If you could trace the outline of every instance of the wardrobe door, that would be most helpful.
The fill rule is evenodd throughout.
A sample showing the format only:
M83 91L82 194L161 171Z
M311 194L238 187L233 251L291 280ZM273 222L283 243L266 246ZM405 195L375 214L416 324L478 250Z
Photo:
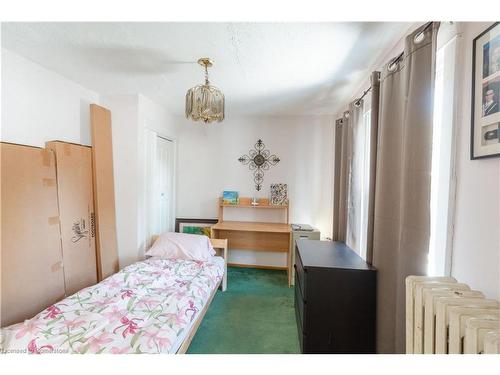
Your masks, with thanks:
M54 155L52 151L34 147L4 143L1 143L1 267L1 327L6 326L32 317L50 305L63 298L65 294L59 225L55 163Z
M66 294L70 295L88 286L96 284L97 280L97 272L95 238L92 172L92 162L91 147L58 141L46 142L46 147L54 151L56 158L57 187L60 218L61 238L64 266Z

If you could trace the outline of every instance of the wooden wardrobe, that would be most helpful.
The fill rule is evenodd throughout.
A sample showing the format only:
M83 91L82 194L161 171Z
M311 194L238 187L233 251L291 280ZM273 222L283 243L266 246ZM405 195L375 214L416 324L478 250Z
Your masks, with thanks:
M55 163L55 155L51 150L1 142L1 149L1 309L1 327L9 325L33 316L48 306L63 298L65 294L63 264L60 236Z
M1 279L1 313L0 326L6 326L32 317L50 305L118 271L118 261L115 216L111 128L111 113L105 108L94 105L90 108L93 147L59 141L46 142L46 149L35 147L1 142L1 252L0 257Z
M92 156L91 147L58 141L46 142L46 148L51 150L55 153L58 202L62 252L64 269L66 295L70 295L97 282L97 272L95 234L95 220L93 196L92 169Z

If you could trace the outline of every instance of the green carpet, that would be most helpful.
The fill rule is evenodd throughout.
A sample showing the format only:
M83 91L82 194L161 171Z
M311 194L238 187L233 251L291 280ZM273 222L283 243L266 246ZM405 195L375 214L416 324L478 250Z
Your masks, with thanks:
M218 290L189 348L188 353L217 353L222 354L237 353L241 354L266 353L300 353L294 307L294 289L288 287L286 272L282 271L229 267L228 272L228 287L225 293Z

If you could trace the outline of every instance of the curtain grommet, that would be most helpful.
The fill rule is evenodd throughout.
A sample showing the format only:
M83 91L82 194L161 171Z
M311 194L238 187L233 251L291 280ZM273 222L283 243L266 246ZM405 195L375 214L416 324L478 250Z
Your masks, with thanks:
M425 34L425 30L424 30L414 36L413 41L415 44L419 44L423 42L424 41L426 36Z
M393 72L397 70L397 65L398 65L397 61L395 61L390 63L389 62L387 69L389 72Z

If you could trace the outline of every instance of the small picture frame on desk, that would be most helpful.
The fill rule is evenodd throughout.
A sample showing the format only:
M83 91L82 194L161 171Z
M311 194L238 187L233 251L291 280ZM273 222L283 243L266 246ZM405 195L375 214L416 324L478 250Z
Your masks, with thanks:
M222 198L222 200L224 204L228 204L237 205L239 202L239 197L238 192L234 191L223 191Z
M217 223L218 219L200 219L180 218L176 218L175 227L175 232L182 233L205 235L211 239L211 227Z
M286 205L288 204L288 200L287 195L288 195L287 188L287 184L281 183L270 184L271 200L271 205Z

